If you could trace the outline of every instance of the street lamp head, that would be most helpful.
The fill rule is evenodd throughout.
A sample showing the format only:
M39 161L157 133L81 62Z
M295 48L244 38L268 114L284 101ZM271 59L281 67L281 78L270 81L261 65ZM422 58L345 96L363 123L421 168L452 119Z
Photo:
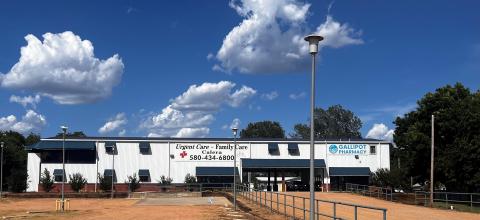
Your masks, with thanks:
M235 128L232 128L233 135L236 136L237 134L238 128L234 127Z
M309 42L309 53L314 55L318 53L318 43L324 39L323 37L318 35L312 34L305 37L304 40Z
M61 126L62 131L65 133L66 133L66 132L68 128L69 127L63 126Z

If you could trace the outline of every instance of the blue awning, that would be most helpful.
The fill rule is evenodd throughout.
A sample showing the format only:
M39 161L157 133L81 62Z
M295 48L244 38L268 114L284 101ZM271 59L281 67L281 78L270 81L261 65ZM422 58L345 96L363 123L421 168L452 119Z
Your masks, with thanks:
M150 176L150 173L148 169L140 169L138 173L139 176Z
M139 144L139 148L142 149L149 149L150 147L150 143L148 142L140 142Z
M58 176L64 175L62 174L63 172L62 173L63 169L54 169L53 175L56 176L60 175Z
M63 141L49 141L43 140L34 144L26 147L27 152L28 151L51 150L61 150L63 146ZM65 149L68 150L94 150L96 149L95 142L93 141L67 141L69 140L65 141Z
M233 176L233 167L196 167L196 176ZM237 176L239 175L238 168L235 171L235 172Z
M268 143L268 149L269 151L274 150L278 150L278 143Z
M298 150L299 148L298 147L298 143L288 143L288 150Z
M107 141L109 142L105 142L105 147L109 147L108 148L112 147L116 147L116 142Z
M329 175L332 176L370 176L370 168L368 167L330 167L329 170Z
M112 173L115 177L116 175L116 174L115 170L109 169L105 169L104 172L104 176L112 176Z
M241 160L242 164L242 168L309 168L309 159L250 159L242 158ZM314 163L315 168L324 168L326 167L325 162L323 159L316 159L315 158Z

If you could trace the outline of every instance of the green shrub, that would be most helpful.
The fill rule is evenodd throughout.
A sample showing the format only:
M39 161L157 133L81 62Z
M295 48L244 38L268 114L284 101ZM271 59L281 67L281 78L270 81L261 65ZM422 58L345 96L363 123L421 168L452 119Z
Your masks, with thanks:
M76 173L72 175L69 175L69 183L73 191L78 192L82 189L83 189L86 184L87 184L87 180L83 177L83 175L79 173Z
M159 183L159 185L170 185L172 182L173 181L172 178L168 177L165 177L163 174L160 178Z
M185 181L184 182L188 184L192 183L196 183L197 182L196 177L188 173L187 174L185 177Z
M54 180L49 171L45 168L42 174L41 173L40 184L41 185L45 192L49 192L53 189L54 181Z
M110 191L112 186L112 181L111 177L106 177L100 174L98 174L99 186L102 191Z
M128 184L129 188L130 191L133 192L139 188L140 186L140 182L136 175L136 174L135 172L132 176L128 176L127 179L126 183Z

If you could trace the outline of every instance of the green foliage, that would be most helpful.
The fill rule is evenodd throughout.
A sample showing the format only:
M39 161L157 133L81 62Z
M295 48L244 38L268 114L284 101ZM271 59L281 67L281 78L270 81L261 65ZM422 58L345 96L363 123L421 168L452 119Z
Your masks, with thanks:
M32 145L40 141L41 138L39 134L30 133L25 140L25 145L28 146Z
M45 168L42 174L41 175L40 180L40 184L42 187L44 191L49 192L53 189L54 181L54 180L49 171Z
M380 169L379 169L373 173L371 173L371 183L376 186L384 187L388 187L396 189L403 189L405 190L410 188L407 181L406 181L404 177L404 173L400 169L394 168L391 170L384 168Z
M168 177L165 177L163 174L160 178L159 183L159 185L170 185L172 182L173 181L172 178Z
M473 93L458 82L453 86L448 85L438 89L433 93L428 93L417 102L418 106L415 110L395 120L396 129L394 136L394 140L398 148L392 148L392 166L400 167L406 171L405 178L413 177L418 182L423 183L429 179L431 143L431 115L435 114L435 185L443 183L448 191L475 192L480 191L480 171L478 167L480 163L480 91Z
M0 134L0 141L4 142L3 172L4 182L3 189L7 189L13 192L21 192L25 191L28 185L27 180L28 180L27 169L27 153L24 148L26 141L23 135L17 132L11 131L2 131Z
M83 175L79 173L76 173L72 175L69 175L69 183L73 191L78 192L82 189L83 189L86 184L87 184L87 180L83 177Z
M98 174L98 176L99 186L102 191L111 191L112 184L112 180L111 177L106 177L100 174Z
M285 138L285 133L279 122L269 121L261 121L259 122L249 123L247 127L240 132L240 137L243 138Z
M136 173L135 172L132 176L128 176L127 179L126 183L128 184L130 192L135 192L140 186L140 181L137 177Z
M188 173L187 174L185 177L185 181L184 182L188 184L192 183L196 183L197 182L196 177Z
M321 108L315 108L314 113L314 118L315 138L360 138L361 136L360 130L362 126L362 122L351 110L345 109L340 105L334 105L325 110ZM296 124L294 127L294 132L291 136L298 138L306 139L310 138L310 126L306 124Z
M82 131L76 131L72 133L68 132L66 133L65 138L80 138L87 137L87 135ZM63 133L61 132L60 133L56 133L58 134L54 137L57 138L63 138Z

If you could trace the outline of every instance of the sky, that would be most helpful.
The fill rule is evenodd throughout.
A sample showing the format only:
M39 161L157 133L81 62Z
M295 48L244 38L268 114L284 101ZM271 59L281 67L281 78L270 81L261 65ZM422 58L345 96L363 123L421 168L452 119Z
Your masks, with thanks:
M185 1L39 1L8 0L0 2L0 130L14 130L24 134L38 133L45 138L60 132L60 125L67 125L70 131L83 131L90 136L226 137L231 137L231 127L245 128L249 122L268 120L280 122L287 134L292 134L294 124L307 122L309 117L310 77L311 60L304 36L313 33L324 36L317 59L316 106L324 108L338 104L354 112L363 121L362 136L390 140L394 131L395 118L415 109L417 100L427 93L445 85L459 82L476 92L480 84L480 2L476 1L312 1L285 0Z

